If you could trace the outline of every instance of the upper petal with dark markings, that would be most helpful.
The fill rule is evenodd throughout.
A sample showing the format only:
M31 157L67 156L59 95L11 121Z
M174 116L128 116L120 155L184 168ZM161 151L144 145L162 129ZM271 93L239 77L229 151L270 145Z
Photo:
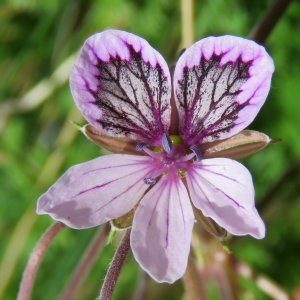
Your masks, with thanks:
M242 130L251 123L264 103L270 88L271 78L274 68L273 61L263 47L250 40L232 36L204 38L186 50L178 60L174 74L174 89L176 104L179 112L180 132L186 143L192 145L200 142L208 142L229 137Z
M116 30L107 30L96 34L87 39L81 50L70 77L71 90L77 105L86 119L99 130L112 136L125 137L154 144L159 141L163 133L169 130L171 112L170 103L171 85L169 69L165 61L159 53L149 45L147 41L137 36L127 32Z
M37 214L47 214L56 220L65 223L67 226L78 229L91 227L99 225L118 217L122 216L133 208L141 198L150 185L144 184L144 178L156 176L160 173L160 166L149 157L143 156L113 154L97 158L92 160L72 167L46 192L38 199L37 210Z

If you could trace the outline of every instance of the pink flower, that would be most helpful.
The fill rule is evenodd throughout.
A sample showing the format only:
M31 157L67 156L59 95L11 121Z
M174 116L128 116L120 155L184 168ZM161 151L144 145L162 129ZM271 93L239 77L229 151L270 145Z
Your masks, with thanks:
M200 210L204 216L210 218L233 235L251 235L258 239L265 236L265 227L254 205L254 189L250 173L243 165L229 158L203 158L201 144L231 137L241 131L252 122L267 97L274 68L272 60L263 48L252 41L232 36L211 37L202 39L184 51L177 63L173 75L173 86L168 65L160 54L143 39L130 33L116 30L106 30L88 38L81 50L70 77L71 90L77 106L89 123L98 131L113 138L121 138L133 142L137 148L136 154L110 154L72 167L45 193L38 200L37 213L49 215L56 220L78 229L96 226L121 216L136 207L133 219L131 235L131 247L135 258L144 270L158 282L173 282L184 275L190 248L194 220L193 207Z

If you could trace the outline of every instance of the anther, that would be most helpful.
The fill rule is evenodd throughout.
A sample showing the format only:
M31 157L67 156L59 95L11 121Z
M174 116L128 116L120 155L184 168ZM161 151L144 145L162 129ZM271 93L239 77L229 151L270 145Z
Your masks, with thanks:
M162 137L162 144L163 148L168 154L172 154L173 150L173 144L169 136L165 133L164 133Z
M202 157L201 151L200 150L198 146L196 145L194 145L190 147L190 150L196 155L196 159L197 161L201 161Z
M136 150L138 151L142 151L144 148L145 146L146 148L147 144L142 142L141 143L137 143L136 146Z
M148 178L144 178L144 183L150 185L154 185L157 181L157 179L156 178L146 177Z

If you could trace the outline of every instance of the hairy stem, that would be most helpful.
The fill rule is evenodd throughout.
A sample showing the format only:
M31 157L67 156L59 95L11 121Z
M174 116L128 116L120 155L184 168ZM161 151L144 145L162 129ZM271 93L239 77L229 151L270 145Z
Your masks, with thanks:
M38 269L45 253L51 243L56 236L65 226L63 223L57 222L49 227L38 242L31 254L23 274L19 289L17 300L27 300L31 299L32 290Z
M88 246L70 279L59 299L64 300L70 300L75 299L75 296L79 289L83 281L86 277L96 258L100 250L103 246L105 242L110 229L109 222L104 227L97 231L89 246Z
M274 2L265 13L261 19L254 27L250 33L249 38L254 40L258 42L259 43L264 43L276 24L284 13L291 2L293 0L275 0Z
M117 249L104 279L104 282L101 289L100 293L99 300L111 300L114 289L121 270L121 269L130 249L130 230L127 230L124 235Z

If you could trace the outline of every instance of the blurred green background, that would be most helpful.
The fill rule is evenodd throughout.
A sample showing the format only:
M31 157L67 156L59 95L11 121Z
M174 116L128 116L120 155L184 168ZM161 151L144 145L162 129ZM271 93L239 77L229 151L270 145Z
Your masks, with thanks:
M29 254L42 233L52 222L48 216L35 216L35 205L37 197L44 191L71 165L91 159L101 154L101 150L84 138L69 121L83 122L73 103L67 80L74 56L86 38L93 33L108 28L117 28L130 31L146 38L172 64L181 49L181 10L179 1L165 0L71 0L55 0L51 1L33 0L1 0L0 5L0 231L0 299L8 300L16 298L19 283ZM293 1L268 38L266 46L275 62L276 69L270 94L266 103L250 128L264 132L274 138L282 138L282 143L272 144L263 151L243 160L253 175L257 196L258 207L266 223L268 236L260 241L248 237L236 238L229 245L234 254L249 265L257 272L265 275L289 293L293 293L300 285L300 34L300 1ZM200 0L194 2L194 19L195 39L209 35L232 34L246 37L265 12L271 1ZM32 299L54 300L63 288L84 249L97 229L79 231L66 229L57 238L47 253L38 275ZM101 253L76 299L95 299L116 245L109 245ZM130 299L133 295L141 272L131 255L125 265L115 295L115 299ZM150 282L152 288L146 299L182 299L182 286L180 282L172 286ZM270 299L251 282L246 280L243 284L255 296L247 299Z

